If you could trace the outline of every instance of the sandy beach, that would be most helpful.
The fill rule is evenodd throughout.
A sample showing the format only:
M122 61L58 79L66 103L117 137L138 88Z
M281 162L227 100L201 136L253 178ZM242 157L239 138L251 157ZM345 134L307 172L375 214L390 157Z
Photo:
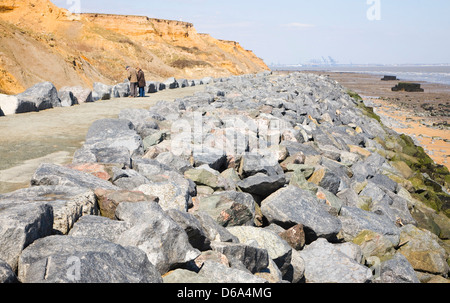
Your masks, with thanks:
M381 77L377 75L354 73L332 72L314 72L308 71L308 73L316 73L327 75L331 78L337 81L345 87L357 93L369 104L374 107L374 111L381 117L384 124L390 127L399 133L403 133L410 136L415 140L416 144L420 144L434 161L439 164L447 166L450 170L450 86L432 83L411 81L415 83L420 83L425 92L421 93L403 92L392 92L391 88L395 86L399 81L381 81ZM407 78L400 81L409 82Z

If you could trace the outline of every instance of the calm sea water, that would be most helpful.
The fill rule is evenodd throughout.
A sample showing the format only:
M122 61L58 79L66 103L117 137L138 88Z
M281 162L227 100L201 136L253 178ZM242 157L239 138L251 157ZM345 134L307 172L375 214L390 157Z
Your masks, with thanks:
M397 76L398 79L406 81L422 81L426 82L450 85L450 66L340 66L332 67L324 66L318 67L300 67L290 68L288 69L307 71L307 70L316 71L345 72L354 72L384 76L385 75L390 75ZM275 67L274 69L284 69Z

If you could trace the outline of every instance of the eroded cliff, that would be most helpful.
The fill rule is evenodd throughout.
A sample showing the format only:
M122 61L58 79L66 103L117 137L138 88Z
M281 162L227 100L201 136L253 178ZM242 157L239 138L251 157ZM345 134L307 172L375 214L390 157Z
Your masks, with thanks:
M259 72L268 69L265 63L252 52L245 50L238 42L217 40L209 35L197 33L192 23L149 18L142 16L134 16L99 14L73 14L52 4L49 0L0 0L0 93L16 94L38 82L47 81L53 82L57 88L68 85L77 85L90 86L96 81L112 84L123 81L125 74L124 69L126 65L139 66L146 72L148 79L161 80L170 76L193 79L208 76L217 77Z

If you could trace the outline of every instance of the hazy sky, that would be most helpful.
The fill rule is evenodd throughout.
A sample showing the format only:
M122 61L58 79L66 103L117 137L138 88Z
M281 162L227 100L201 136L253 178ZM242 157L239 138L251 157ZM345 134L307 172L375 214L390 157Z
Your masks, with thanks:
M450 63L450 0L444 0L264 0L134 0L51 0L58 6L67 8L75 7L79 1L82 12L89 12L140 15L156 18L187 21L193 23L198 32L211 34L214 38L238 41L244 48L252 50L268 64L275 63L287 64L306 63L313 59L331 56L340 63L379 63L383 64L432 63Z

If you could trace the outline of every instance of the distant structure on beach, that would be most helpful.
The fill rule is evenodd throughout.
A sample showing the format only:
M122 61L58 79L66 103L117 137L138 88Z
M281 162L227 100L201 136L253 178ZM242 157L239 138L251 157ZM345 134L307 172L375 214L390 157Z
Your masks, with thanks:
M380 79L383 81L394 81L398 80L396 76L393 76L385 75L384 78Z
M421 88L421 84L415 83L410 83L400 82L399 84L392 88L392 91L396 92L397 91L416 92L424 92L424 90L425 89Z

